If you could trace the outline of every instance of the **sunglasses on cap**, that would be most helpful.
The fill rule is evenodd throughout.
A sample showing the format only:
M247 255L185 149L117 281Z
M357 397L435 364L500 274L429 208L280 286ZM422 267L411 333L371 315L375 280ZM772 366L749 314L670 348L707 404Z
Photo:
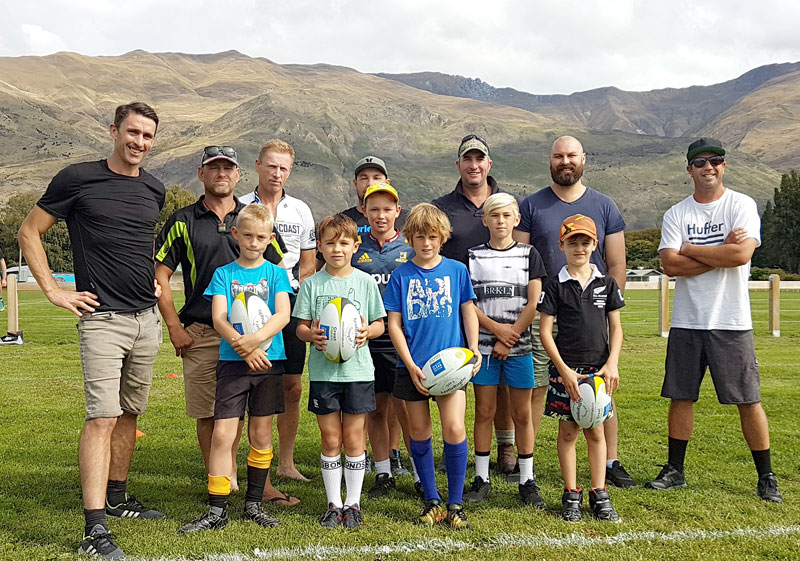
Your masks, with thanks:
M460 144L463 144L468 141L473 139L477 140L482 143L488 147L488 143L487 142L484 138L479 135L475 134L470 134L462 138Z
M723 156L713 156L709 158L703 157L698 157L693 159L690 163L692 165L696 168L701 168L705 167L706 163L710 163L714 167L721 165L725 160Z
M212 158L223 157L231 158L238 161L236 150L231 146L208 146L204 148L202 160L205 161Z

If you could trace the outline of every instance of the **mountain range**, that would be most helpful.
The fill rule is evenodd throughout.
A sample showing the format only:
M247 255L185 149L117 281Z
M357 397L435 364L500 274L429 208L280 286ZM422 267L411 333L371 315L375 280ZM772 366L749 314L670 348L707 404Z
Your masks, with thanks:
M461 136L474 132L486 137L492 150L493 175L504 189L527 195L549 184L548 154L553 140L566 133L582 139L587 153L585 183L615 198L631 230L657 226L664 210L691 192L684 156L686 146L696 135L717 135L729 149L726 185L752 195L762 208L779 184L780 173L800 166L796 139L800 134L800 63L768 65L753 70L733 80L711 86L631 92L608 87L564 96L541 96L488 85L480 80L441 74L372 75L333 65L281 65L234 51L205 55L135 51L120 56L92 57L66 52L43 57L0 58L0 204L16 191L43 191L51 177L66 164L106 157L111 147L107 129L116 104L139 99L154 105L161 119L155 145L144 166L168 185L178 184L199 193L203 190L195 175L203 145L230 144L237 148L244 173L237 194L254 188L258 180L253 166L260 147L268 138L283 138L296 148L296 164L286 190L307 201L317 218L355 204L351 181L354 163L365 154L382 156L406 206L450 192L456 183L455 152Z

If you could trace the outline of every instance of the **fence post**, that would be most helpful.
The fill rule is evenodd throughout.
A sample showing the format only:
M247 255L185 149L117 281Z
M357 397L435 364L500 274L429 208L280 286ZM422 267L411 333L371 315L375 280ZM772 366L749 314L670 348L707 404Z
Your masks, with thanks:
M667 338L669 334L669 326L670 322L669 311L669 276L665 274L662 274L659 283L659 290L660 294L659 299L659 326L661 338Z
M771 274L769 277L770 288L769 293L769 329L774 337L780 337L780 277L776 274Z
M18 297L17 275L7 275L7 282L8 310L7 320L8 322L8 334L15 334L19 332Z

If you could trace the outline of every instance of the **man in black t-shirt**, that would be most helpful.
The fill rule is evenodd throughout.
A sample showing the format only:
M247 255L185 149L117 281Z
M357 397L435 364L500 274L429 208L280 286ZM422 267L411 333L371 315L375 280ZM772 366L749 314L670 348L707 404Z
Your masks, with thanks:
M134 447L137 417L145 411L161 336L161 321L156 307L158 296L155 274L153 233L166 197L163 183L139 167L152 146L159 121L154 109L143 103L135 102L117 107L110 133L115 145L111 156L104 160L70 165L58 173L20 227L18 242L37 282L50 302L77 315L86 408L86 419L79 444L79 463L86 525L80 551L112 559L124 557L108 530L106 515L131 518L162 518L164 514L145 507L126 491L128 471ZM50 270L40 237L60 219L66 220L70 236L76 277L76 291L59 288Z

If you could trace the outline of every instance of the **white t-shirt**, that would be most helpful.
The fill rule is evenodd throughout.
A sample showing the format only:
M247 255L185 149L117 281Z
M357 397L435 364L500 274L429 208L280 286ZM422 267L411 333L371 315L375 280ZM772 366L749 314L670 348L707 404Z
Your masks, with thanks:
M737 267L717 268L698 275L677 277L673 301L672 327L692 329L752 330L752 321L748 288L750 262ZM721 198L711 203L698 203L691 195L669 209L664 216L661 241L659 248L679 250L684 242L700 245L717 246L722 244L731 230L741 226L760 246L760 219L755 201L750 197L726 188Z
M315 223L309 206L301 200L284 193L277 206L274 228L280 233L287 250L282 260L289 275L292 287L296 292L299 288L299 263L301 250L316 249ZM261 202L255 191L239 197L239 201L246 205Z

